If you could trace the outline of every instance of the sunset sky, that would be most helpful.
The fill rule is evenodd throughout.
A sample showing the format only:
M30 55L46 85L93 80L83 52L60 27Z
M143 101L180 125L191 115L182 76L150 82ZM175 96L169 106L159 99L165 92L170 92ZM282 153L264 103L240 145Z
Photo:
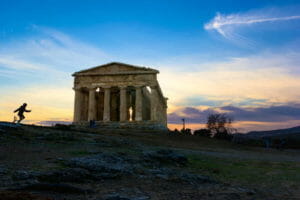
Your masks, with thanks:
M169 98L169 127L180 127L181 118L186 118L187 126L194 129L202 127L208 114L216 112L226 112L236 120L235 126L240 131L286 128L300 125L300 0L216 0L206 1L178 0L168 1L158 0L140 1L86 0L82 1L70 0L0 0L0 121L12 121L14 115L12 111L26 101L31 112L26 115L26 123L45 123L45 121L72 121L74 93L72 89L73 80L71 74L76 71L114 61L154 68L160 70L159 79L164 95Z

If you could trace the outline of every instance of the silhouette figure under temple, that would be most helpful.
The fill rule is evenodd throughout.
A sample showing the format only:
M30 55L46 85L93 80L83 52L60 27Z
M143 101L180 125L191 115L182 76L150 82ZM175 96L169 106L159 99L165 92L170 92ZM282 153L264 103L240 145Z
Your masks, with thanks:
M15 112L13 113L18 112L19 119L18 122L19 124L24 118L25 120L24 112L31 112L31 110L26 110L26 108L27 104L25 102L24 104L14 111Z

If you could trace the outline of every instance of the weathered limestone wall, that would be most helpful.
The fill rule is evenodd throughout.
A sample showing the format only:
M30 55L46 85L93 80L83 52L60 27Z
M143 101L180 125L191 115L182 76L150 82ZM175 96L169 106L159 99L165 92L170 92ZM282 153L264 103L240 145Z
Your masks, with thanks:
M111 96L110 107L111 105L110 113L111 121L119 121L119 115L120 101L120 97L118 88L112 88L111 91Z
M162 94L161 89L158 84L158 86L157 89L159 94L158 95L158 99L159 103L157 104L158 108L157 107L158 111L158 116L157 116L159 121L163 124L167 126L167 98L165 98Z
M80 117L80 121L87 121L88 119L88 93L86 91L82 91L81 106Z
M143 107L142 105L143 109L142 111L143 119L144 120L149 120L151 119L150 110L151 112L150 108L151 110L150 103L150 94L146 87L145 86L142 90L143 96L142 94L143 98L143 102L142 100Z
M104 102L104 92L102 91L100 91L96 93L96 107L97 111L96 118L97 121L101 121L103 120L103 116Z
M146 75L140 74L136 75L125 75L127 76L122 75L118 75L110 76L112 75L94 76L79 76L75 77L74 84L78 87L83 87L100 86L98 87L105 86L117 86L115 87L123 86L127 86L142 85L149 86L156 82L156 75L154 74L148 74Z

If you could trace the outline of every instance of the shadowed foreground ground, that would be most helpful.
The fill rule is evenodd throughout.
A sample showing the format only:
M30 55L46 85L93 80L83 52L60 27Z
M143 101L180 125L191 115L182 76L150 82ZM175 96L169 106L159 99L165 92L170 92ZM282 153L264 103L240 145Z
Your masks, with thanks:
M34 126L13 126L7 123L0 123L0 200L17 199L47 199L51 200L74 199L112 200L121 199L125 200L130 199L140 200L151 199L300 199L300 156L299 151L295 150L276 151L259 148L238 146L227 142L192 136L177 136L159 133L125 131L121 132L86 130L75 131L65 127L57 128L50 128Z

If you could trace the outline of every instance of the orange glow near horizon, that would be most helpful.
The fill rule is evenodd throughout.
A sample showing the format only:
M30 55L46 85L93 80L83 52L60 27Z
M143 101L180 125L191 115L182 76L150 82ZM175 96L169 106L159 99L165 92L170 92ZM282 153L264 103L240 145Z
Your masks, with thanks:
M74 94L71 87L57 87L53 86L49 87L41 86L42 87L34 86L36 87L26 88L21 91L15 90L11 90L4 96L0 100L0 104L1 108L0 113L0 121L13 121L13 118L16 114L12 112L19 107L24 102L28 103L28 109L33 111L30 113L25 113L25 118L24 123L35 124L41 121L72 121L73 117L73 106ZM233 125L238 131L243 132L254 130L269 130L281 128L287 128L300 125L300 120L288 120L290 121L278 122L270 122L248 121L236 121ZM178 98L174 97L175 100L169 101L168 114L179 111L185 107L182 102L179 106L175 103ZM193 130L205 127L205 124L189 124L187 121L186 127ZM172 130L176 128L179 130L182 128L182 124L169 123L168 126ZM189 106L202 110L213 107L203 105L201 106ZM218 107L214 107L215 110L222 112ZM181 95L177 95L177 97Z
M251 131L263 131L268 130L281 129L293 127L298 126L300 125L300 120L289 120L291 121L283 122L269 122L249 121L238 121L233 123L232 126L234 128L238 130L236 131L243 133ZM186 123L186 128L188 128L194 130L205 128L206 128L206 124L194 123ZM184 125L180 124L169 123L168 126L169 129L172 130L176 129L181 130L183 126Z
M27 102L28 104L28 109L33 111L29 113L25 113L25 118L24 123L31 124L37 124L42 121L67 121L71 122L73 118L73 103L74 95L72 90L68 88L57 88L59 89L53 88L44 88L41 90L38 88L32 88L28 90L10 95L5 96L4 98L0 99L1 110L0 111L0 121L6 121L11 122L16 114L12 112L19 107L22 103ZM245 132L255 130L269 130L292 127L300 125L300 120L288 120L290 121L274 122L244 121L235 121L232 126L240 132ZM185 127L194 130L202 128L205 128L205 124L188 123L188 120ZM169 114L178 111L185 107L181 106L177 106L170 104L168 111ZM168 128L172 130L176 128L179 130L182 129L182 124L179 122L178 124L170 123L168 124ZM196 108L200 109L204 109L211 108L208 106L197 106ZM26 99L21 97L26 96Z

